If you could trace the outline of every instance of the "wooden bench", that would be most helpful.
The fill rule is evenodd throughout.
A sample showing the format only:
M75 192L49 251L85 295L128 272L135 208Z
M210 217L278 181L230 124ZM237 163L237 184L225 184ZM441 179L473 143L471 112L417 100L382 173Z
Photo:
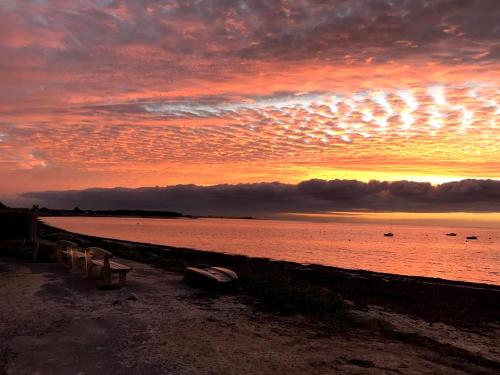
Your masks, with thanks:
M79 250L77 245L71 241L63 240L58 240L57 243L56 255L57 263L61 265L68 265L72 270L76 270L81 269L81 265L85 259L85 253Z
M95 247L90 247L85 249L86 269L87 277L91 277L92 269L97 266L101 269L101 276L102 276L104 285L111 285L112 281L112 274L116 272L119 276L119 286L125 286L127 273L133 269L126 265L109 260L114 256L109 252L103 249Z

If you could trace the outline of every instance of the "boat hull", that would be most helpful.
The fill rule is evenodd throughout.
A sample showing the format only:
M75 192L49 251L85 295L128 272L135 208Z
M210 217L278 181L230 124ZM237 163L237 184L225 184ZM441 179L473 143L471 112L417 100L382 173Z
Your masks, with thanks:
M197 287L208 289L230 289L237 288L239 283L237 274L233 271L222 267L209 267L205 268L187 267L185 271L185 280L187 283Z

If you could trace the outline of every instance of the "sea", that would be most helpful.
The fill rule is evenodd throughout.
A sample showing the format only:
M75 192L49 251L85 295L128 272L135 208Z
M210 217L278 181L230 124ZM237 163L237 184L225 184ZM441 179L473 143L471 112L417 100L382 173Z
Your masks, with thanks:
M44 217L44 222L69 231L92 236L234 254L290 261L305 264L317 264L352 269L360 269L393 274L434 277L447 279L500 285L500 229L496 227L473 227L459 226L391 224L389 228L394 237L383 236L388 230L388 224L373 223L323 222L280 220L260 220L205 218L191 219L184 218L172 219L99 217ZM466 236L477 235L477 240L467 240ZM453 231L457 236L446 236Z

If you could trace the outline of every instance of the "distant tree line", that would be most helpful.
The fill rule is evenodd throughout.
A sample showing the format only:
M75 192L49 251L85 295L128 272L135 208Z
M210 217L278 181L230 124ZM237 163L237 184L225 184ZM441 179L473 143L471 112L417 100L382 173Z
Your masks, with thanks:
M168 211L164 211L134 210L121 209L117 210L83 210L76 206L73 210L57 209L50 209L45 207L39 208L37 206L33 206L33 210L42 216L105 216L128 217L152 217L157 218L166 217L170 218L175 217L191 217L178 212Z

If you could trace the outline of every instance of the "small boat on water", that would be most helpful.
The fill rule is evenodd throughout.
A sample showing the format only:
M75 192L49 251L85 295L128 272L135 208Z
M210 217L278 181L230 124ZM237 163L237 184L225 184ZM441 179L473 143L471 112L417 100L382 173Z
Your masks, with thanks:
M452 232L451 233L447 233L446 236L457 236L457 234Z
M392 232L393 226L392 219L390 222L390 231L389 231L385 233L384 234L385 237L392 237L395 235Z
M221 267L206 267L202 268L192 267L186 267L185 273L186 281L187 283L204 288L230 288L238 286L238 276L234 271Z
M467 236L466 239L469 240L476 240L479 238L476 236Z

